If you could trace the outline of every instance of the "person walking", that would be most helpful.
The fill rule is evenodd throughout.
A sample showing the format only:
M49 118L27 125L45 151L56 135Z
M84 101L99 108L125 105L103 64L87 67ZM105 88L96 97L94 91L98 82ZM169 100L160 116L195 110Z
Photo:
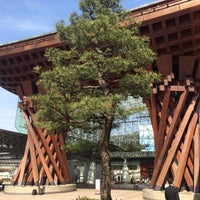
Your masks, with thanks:
M173 180L170 178L168 181L169 185L165 190L165 199L168 200L180 200L179 196L179 192L178 188L173 185Z

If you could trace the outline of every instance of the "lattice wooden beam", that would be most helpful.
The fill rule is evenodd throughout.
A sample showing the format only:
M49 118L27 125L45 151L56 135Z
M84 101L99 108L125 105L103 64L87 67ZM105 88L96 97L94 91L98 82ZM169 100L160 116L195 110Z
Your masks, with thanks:
M26 122L27 128L28 129L27 134L28 134L26 146L24 154L18 169L13 179L13 185L38 185L41 178L46 180L46 184L52 184L50 185L61 184L65 184L70 182L69 171L67 165L66 153L61 148L64 143L65 138L63 134L57 135L53 133L47 133L47 131L40 128L34 125L34 111L32 106L32 102L27 98L24 98L22 104L21 102L19 106L21 109L22 114Z
M199 114L200 106L199 85L199 81L193 77L194 71L199 71L194 68L195 64L195 59L191 56L185 56L179 57L179 65L176 64L176 68L178 67L180 73L172 77L174 64L169 65L169 61L174 61L168 56L165 57L163 64L167 63L167 66L170 66L170 70L161 70L161 64L162 66L161 58L158 59L158 64L157 66L160 72L164 72L161 82L154 85L153 93L147 102L148 109L150 113L150 117L152 122L154 134L156 153L154 168L151 184L151 188L158 190L162 190L169 176L172 176L174 180L174 185L180 189L185 183L189 190L195 192L200 192L199 183L200 150Z

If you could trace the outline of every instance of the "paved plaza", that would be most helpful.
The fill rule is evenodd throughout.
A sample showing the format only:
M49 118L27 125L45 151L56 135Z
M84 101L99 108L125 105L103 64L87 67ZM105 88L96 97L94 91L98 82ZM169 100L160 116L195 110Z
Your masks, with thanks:
M0 195L0 200L17 200L15 199L22 200L75 200L79 197L83 197L86 196L93 199L98 200L100 199L100 195L96 193L95 189L78 189L75 191L63 193L46 194L42 195L21 195L5 194L1 190ZM112 190L112 199L115 200L143 200L142 195L143 192L140 190Z

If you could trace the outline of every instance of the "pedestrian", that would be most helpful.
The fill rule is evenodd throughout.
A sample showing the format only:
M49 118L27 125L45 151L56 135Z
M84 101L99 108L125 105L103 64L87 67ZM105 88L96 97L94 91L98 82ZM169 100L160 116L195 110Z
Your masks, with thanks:
M169 178L168 181L169 185L165 190L165 199L168 200L180 200L179 196L179 192L178 188L173 185L173 181L172 178Z
M38 185L38 191L40 195L44 194L45 187L44 187L46 180L46 175L42 176L41 174L40 177Z

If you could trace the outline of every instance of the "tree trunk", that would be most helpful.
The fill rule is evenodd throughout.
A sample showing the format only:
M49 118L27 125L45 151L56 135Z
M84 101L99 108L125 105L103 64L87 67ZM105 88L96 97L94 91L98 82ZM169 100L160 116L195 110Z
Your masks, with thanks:
M101 200L112 200L111 193L111 173L110 156L109 143L113 120L114 119L112 115L105 120L105 123L102 132L102 136L100 146L102 166L101 186Z

